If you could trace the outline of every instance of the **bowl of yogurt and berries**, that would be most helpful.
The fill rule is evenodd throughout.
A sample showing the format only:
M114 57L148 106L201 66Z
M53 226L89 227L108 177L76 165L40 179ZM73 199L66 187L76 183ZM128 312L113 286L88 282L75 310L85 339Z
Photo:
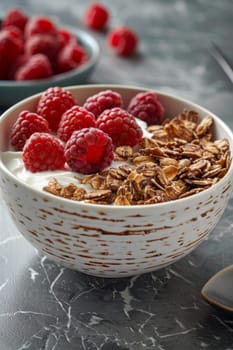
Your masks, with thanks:
M43 254L63 265L87 274L104 277L124 277L153 271L171 264L188 254L204 240L217 224L226 206L232 192L233 180L232 150L233 146L233 136L231 131L221 119L199 105L175 96L139 87L115 85L87 85L62 88L58 86L49 88L40 94L34 95L16 104L5 112L0 119L0 184L3 198L15 224L24 237Z

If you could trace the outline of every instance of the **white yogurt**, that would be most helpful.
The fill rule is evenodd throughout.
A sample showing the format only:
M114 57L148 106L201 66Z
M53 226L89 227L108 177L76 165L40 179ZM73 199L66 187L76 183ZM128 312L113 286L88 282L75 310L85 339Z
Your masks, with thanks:
M1 158L3 162L9 171L16 177L23 182L38 190L38 189L42 190L48 183L50 179L55 177L61 185L65 186L75 181L76 184L78 180L74 177L79 177L86 176L79 173L63 170L37 172L33 173L25 169L25 167L22 158L22 152L10 151L2 152ZM138 119L137 118L137 122L143 130L143 136L148 138L152 136L146 129L146 123ZM124 163L118 162L113 162L110 167L117 167Z
M3 162L9 171L20 180L25 183L36 189L43 189L44 186L46 186L51 178L56 177L60 184L64 185L68 185L70 183L74 181L74 176L78 174L69 171L61 170L37 172L33 173L25 169L24 164L22 158L22 152L7 151L7 152L2 153L2 158Z

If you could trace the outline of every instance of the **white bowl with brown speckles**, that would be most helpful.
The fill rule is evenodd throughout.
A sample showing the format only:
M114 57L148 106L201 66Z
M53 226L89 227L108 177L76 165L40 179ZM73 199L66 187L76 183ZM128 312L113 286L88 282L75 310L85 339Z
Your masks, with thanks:
M167 266L188 254L202 242L217 224L226 206L232 191L233 183L233 166L232 163L227 173L218 183L206 190L192 196L177 200L158 204L131 206L114 206L90 204L67 200L32 188L19 180L11 174L0 158L0 183L3 197L11 215L19 231L40 251L47 256L63 265L91 275L106 277L122 277L145 273ZM184 109L194 109L199 113L201 118L209 114L215 119L216 138L226 138L230 141L231 152L233 152L233 134L223 121L205 109L195 104L177 97L157 92L161 101L169 115L176 115ZM0 119L0 151L4 152L8 147L9 130L20 112L25 109L34 110L40 95L35 95L15 105L4 113ZM104 85L88 85L68 88L81 104L88 96L109 88L121 93L126 104L133 95L145 89L124 86Z

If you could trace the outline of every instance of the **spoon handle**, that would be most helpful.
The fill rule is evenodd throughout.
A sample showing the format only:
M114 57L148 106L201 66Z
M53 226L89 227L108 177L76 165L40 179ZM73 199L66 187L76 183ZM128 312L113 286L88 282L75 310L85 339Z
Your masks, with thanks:
M210 51L210 53L214 58L219 65L225 73L229 80L233 83L233 68L230 62L219 47L214 43L212 43L212 44L209 51Z

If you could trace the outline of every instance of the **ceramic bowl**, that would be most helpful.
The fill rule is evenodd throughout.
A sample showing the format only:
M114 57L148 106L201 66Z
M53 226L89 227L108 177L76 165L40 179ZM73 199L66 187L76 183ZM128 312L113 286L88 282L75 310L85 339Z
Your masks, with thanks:
M68 72L63 73L55 75L51 78L38 80L26 81L0 80L0 94L1 98L0 105L2 107L8 107L23 99L27 97L45 90L49 87L54 86L67 86L81 84L86 82L95 68L98 62L99 56L99 46L95 39L90 34L86 32L81 30L77 30L73 28L69 28L72 33L76 35L80 43L85 49L90 59L86 63L79 67Z
M233 187L233 166L232 163L226 175L217 183L211 187L197 194L181 199L158 204L126 206L116 206L100 205L78 202L54 196L48 193L33 189L28 185L22 182L9 172L1 158L0 163L0 181L3 197L10 213L19 231L42 253L63 265L91 275L106 277L122 277L140 274L162 268L174 262L188 254L206 238L219 220L226 206ZM223 121L205 109L189 101L173 96L157 92L160 100L165 107L167 115L176 115L185 109L194 109L199 113L201 118L209 114L214 118L216 137L221 138L226 137L230 141L231 153L233 149L233 134ZM0 121L0 149L1 153L7 150L8 144L9 131L19 112L25 109L33 111L40 95L35 95L15 105L3 114ZM120 93L123 97L125 104L138 92L147 90L134 87L107 85L88 85L68 88L81 104L89 96L102 90L111 89Z

